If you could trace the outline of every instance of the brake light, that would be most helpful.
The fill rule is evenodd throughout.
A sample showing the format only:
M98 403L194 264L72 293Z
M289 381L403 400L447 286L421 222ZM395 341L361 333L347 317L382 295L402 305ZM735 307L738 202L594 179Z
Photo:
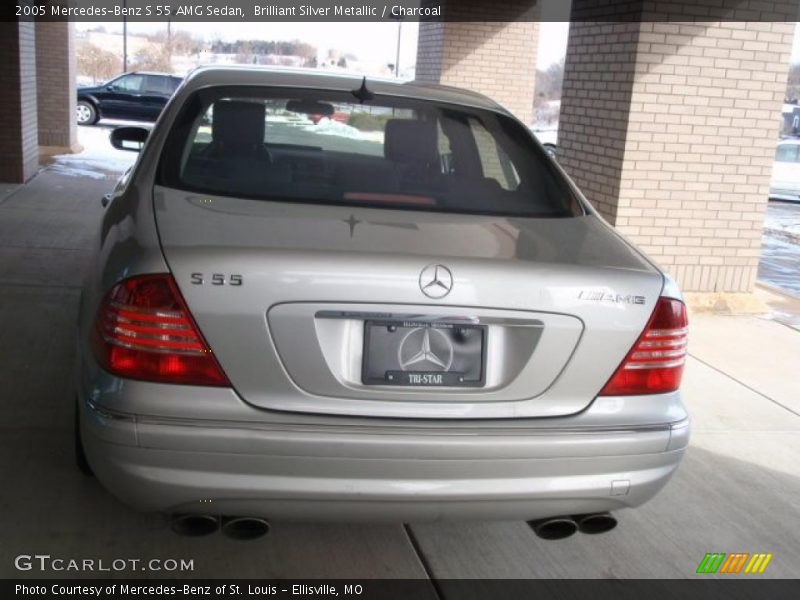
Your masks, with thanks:
M105 370L122 377L149 381L212 386L230 386L229 382L193 319L172 276L167 273L133 277L116 284L105 296L98 310L92 339L94 352L100 364Z
M688 330L688 319L685 305L680 300L661 297L644 331L600 393L605 396L618 395L638 395L670 392L679 389L687 352Z

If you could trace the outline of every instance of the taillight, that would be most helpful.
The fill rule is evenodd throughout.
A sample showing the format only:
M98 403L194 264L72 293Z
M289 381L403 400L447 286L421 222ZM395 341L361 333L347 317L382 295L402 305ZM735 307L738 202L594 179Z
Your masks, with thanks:
M680 384L687 352L688 330L688 319L685 305L681 301L661 297L644 331L619 367L600 393L605 396L618 395L633 395L663 393L677 390Z
M116 284L105 296L98 310L93 336L93 346L96 357L104 369L121 377L160 382L214 386L230 386L229 382L193 319L171 274L156 274L132 277Z

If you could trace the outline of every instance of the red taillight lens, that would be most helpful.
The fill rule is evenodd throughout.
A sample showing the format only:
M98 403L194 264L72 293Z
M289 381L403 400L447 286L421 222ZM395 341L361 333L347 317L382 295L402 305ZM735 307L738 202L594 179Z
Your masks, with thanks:
M687 352L688 330L688 319L685 305L678 300L667 298L660 298L646 328L626 357L600 393L605 396L618 395L633 395L663 393L673 391L679 388Z
M121 377L160 382L213 386L230 386L229 381L216 360L193 319L171 274L157 274L132 277L115 285L104 298L98 310L93 336L93 346L96 357L103 368Z

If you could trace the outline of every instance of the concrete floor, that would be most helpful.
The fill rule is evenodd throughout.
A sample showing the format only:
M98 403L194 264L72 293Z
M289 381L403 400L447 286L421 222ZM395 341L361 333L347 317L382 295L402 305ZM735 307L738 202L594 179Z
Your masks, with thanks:
M542 541L522 522L363 526L277 523L267 539L240 544L219 536L195 539L174 536L161 518L133 513L73 467L71 370L78 291L101 213L100 198L113 184L113 178L73 177L48 168L26 186L0 190L0 404L0 469L6 490L0 495L3 543L0 547L0 577L43 576L15 571L12 560L19 554L45 553L61 557L128 558L192 558L195 564L194 577L347 578L392 578L691 577L706 552L774 552L774 557L763 577L797 577L800 573L800 382L800 332L776 321L757 317L694 316L684 390L694 421L693 444L675 478L655 500L640 509L621 511L619 529L603 536L579 536L556 542Z

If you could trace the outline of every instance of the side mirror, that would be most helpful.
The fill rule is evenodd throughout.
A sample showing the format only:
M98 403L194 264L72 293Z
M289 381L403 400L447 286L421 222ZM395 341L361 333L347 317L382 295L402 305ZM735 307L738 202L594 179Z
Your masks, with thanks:
M120 150L140 152L149 135L149 130L141 127L118 127L111 132L110 141L113 147Z
M107 86L106 87L107 91L113 91L115 90L115 86L113 85L109 85Z

